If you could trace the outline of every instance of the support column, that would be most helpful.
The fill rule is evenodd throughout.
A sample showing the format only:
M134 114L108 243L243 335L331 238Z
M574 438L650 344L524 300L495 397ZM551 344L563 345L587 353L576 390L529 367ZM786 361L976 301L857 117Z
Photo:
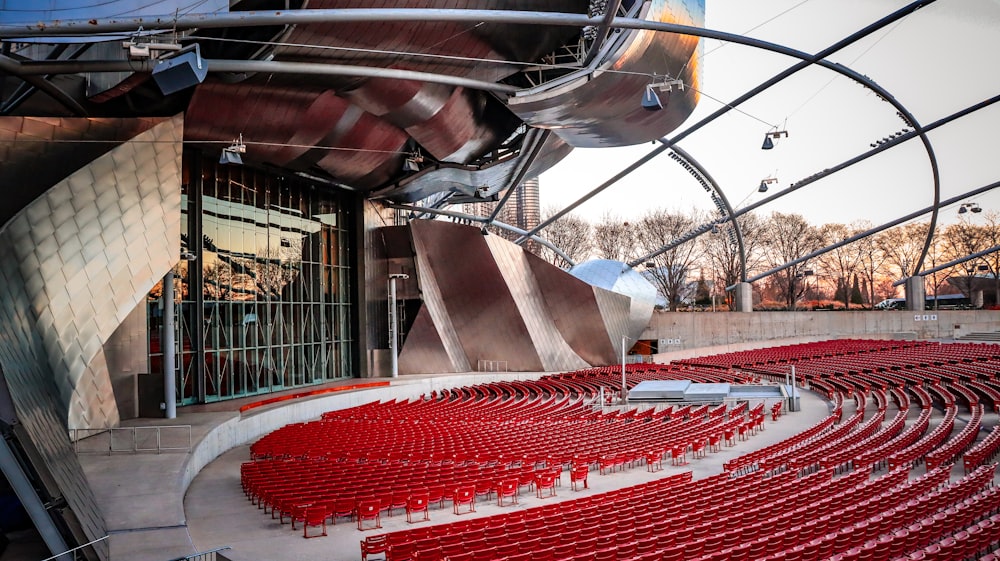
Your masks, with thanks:
M164 393L164 418L171 419L176 418L176 370L175 359L176 355L174 302L174 275L172 269L163 278L162 302L163 308L163 321L161 339Z
M46 508L14 454L6 438L0 436L0 469L6 477L15 494L34 524L50 552L60 561L71 561L75 557L71 554L60 555L69 549Z
M736 312L753 312L753 300L752 285L747 282L741 282L736 284L734 290Z
M925 301L924 278L921 276L911 276L906 279L905 285L906 310L911 311L925 311Z

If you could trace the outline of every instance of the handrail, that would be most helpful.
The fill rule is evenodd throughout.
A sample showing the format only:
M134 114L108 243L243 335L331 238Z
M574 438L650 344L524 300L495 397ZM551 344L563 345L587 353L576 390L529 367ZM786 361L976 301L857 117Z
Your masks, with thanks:
M231 546L224 546L196 553L183 557L170 560L171 561L182 561L203 560L215 559L215 554L222 551L232 549Z
M108 539L110 535L105 535L105 536L91 541L85 544L76 547L42 560L43 561L51 561L61 557L67 554L76 552L76 551L81 549L92 545L98 542Z
M103 429L70 429L75 453L106 453L110 455L116 452L154 452L158 454L164 451L189 451L192 447L192 425L156 425L153 426L115 427ZM163 430L172 430L179 429L186 432L187 445L175 446L164 446L162 435ZM103 433L108 433L108 440L105 447L81 450L80 442L88 438ZM126 448L115 448L116 436L123 432L131 434L131 445ZM139 435L147 433L152 430L155 434L155 446L145 447L140 444Z

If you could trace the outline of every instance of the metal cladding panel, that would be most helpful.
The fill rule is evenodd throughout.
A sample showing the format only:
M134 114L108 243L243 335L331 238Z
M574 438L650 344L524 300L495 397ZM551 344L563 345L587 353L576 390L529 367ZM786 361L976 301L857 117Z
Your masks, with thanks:
M474 169L463 167L449 167L445 164L438 168L417 173L399 182L391 188L375 193L375 196L387 197L397 201L416 202L439 192L446 191L460 192L470 195L482 186L488 187L488 193L497 193L508 186L510 179L515 173L519 162L519 158L512 158L502 162ZM556 135L550 135L530 167L527 176L536 176L554 166L572 151L572 148Z
M698 37L641 30L624 31L622 44L605 58L595 72L564 83L558 83L509 98L508 107L529 125L551 129L573 147L596 147L633 145L661 138L678 127L693 111L699 99L700 65L697 53L700 43ZM678 0L652 0L640 16L645 20L703 26L704 3ZM664 109L655 112L642 109L640 102L652 76L666 76L681 78L687 86L684 91L659 92Z
M610 364L616 362L618 356L612 342L592 286L530 254L528 262L548 311L563 338L582 359L592 366Z
M167 119L104 153L84 167L68 175L22 209L0 229L0 274L6 297L0 300L0 361L20 420L89 540L106 535L105 524L67 436L67 428L105 428L118 425L118 410L104 354L104 345L120 323L143 300L153 285L178 259L180 215L180 161L183 125L180 117ZM52 137L79 135L92 124L90 119L54 121L67 127ZM106 541L95 545L101 558L108 558ZM119 132L137 124L111 127ZM13 179L31 182L31 176L17 176Z
M569 271L572 275L592 285L630 297L630 307L627 328L619 333L634 340L640 335L648 324L653 312L657 292L654 286L638 272L619 261L601 259L588 261L575 266Z
M409 331L398 360L398 367L400 372L419 374L458 372L445 346L426 306L422 306Z
M241 132L247 145L246 160L303 170L319 167L340 181L361 189L368 189L385 182L394 173L402 167L408 135L403 131L329 91L291 86L208 83L197 86L186 113L186 139L195 142L213 142L212 149L220 150ZM243 101L251 96L254 101Z
M601 314L606 331L606 336L613 347L616 358L606 364L616 363L622 355L622 336L628 335L629 323L629 313L631 305L631 299L627 296L598 287L593 285L592 289Z
M415 255L416 267L422 302L421 312L428 315L443 346L450 367L441 371L446 372L469 372L472 368L454 323L445 304L445 298L428 255L433 250L431 241L425 236L418 236L414 230L415 222L411 222L410 228ZM430 340L429 336L418 333L409 335L403 346L403 353L408 355L407 345L417 346L418 341Z
M529 254L520 246L498 236L487 236L486 240L494 259L499 267L505 281L528 331L545 371L585 369L588 365L574 350L563 337L545 303L539 283L533 273L534 268L529 263ZM551 265L545 264L554 269L558 269Z
M143 119L7 117L0 117L0 184L8 187L3 192L4 204L0 205L0 225L5 224L18 212L55 184L107 152L114 146L154 126L159 119Z
M506 360L510 371L540 371L543 365L533 344L529 332L499 268L478 228L436 221L417 220L410 224L415 242L422 283L427 274L432 275L440 290L443 308L451 323L470 364L477 364L478 360Z

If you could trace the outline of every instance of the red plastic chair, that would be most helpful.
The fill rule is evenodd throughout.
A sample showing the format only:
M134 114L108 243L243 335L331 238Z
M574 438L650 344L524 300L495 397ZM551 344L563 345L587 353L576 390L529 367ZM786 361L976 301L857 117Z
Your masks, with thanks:
M309 538L327 536L326 523L326 519L329 513L328 509L321 505L314 505L306 508L303 519L303 538ZM322 526L322 533L318 535L314 535L310 536L308 532L309 527L317 527Z
M589 488L588 483L589 466L585 464L576 465L571 468L570 474L571 486L573 490L577 490L577 483L582 482L584 490L585 489Z
M393 514L393 510L398 508L402 510L406 509L409 495L406 491L392 491L388 504L387 513L390 518Z
M389 544L388 537L385 533L380 535L370 536L360 542L361 550L361 561L367 561L368 555L379 554L385 554L389 549Z
M457 488L454 493L453 504L453 509L455 514L459 514L461 505L469 504L469 508L468 512L475 512L475 485L467 485Z
M358 530L364 530L364 521L371 520L375 522L375 526L369 529L377 528L381 528L381 502L377 499L365 499L358 501L356 509L357 523Z
M331 510L331 517L334 525L336 524L338 518L349 517L353 522L355 514L356 503L353 498L342 498L335 501Z
M547 496L556 496L555 481L555 475L550 472L541 472L536 478L535 484L536 490L536 496L539 498L543 498L543 491L548 491Z
M511 498L511 504L517 504L518 488L518 479L507 479L499 481L496 488L498 502L498 506L504 506L505 498Z
M421 493L419 494L413 494L409 496L406 502L406 514L408 523L413 523L413 514L418 514L422 512L423 516L422 520L429 520L429 493Z

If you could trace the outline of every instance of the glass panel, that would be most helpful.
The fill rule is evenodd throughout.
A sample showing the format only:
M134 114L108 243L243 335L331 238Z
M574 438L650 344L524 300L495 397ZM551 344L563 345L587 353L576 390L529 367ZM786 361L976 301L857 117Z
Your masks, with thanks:
M296 178L282 177L243 167L217 166L212 159L202 158L204 170L189 169L185 179L200 173L202 184L200 198L187 182L182 186L182 248L201 258L194 262L182 261L176 268L178 371L178 400L183 404L198 402L195 380L202 375L206 401L235 398L320 382L350 375L349 339L348 318L352 308L348 299L347 240L339 197L348 195L317 188ZM149 292L150 371L162 371L160 285ZM185 154L185 166L192 166L192 153Z

